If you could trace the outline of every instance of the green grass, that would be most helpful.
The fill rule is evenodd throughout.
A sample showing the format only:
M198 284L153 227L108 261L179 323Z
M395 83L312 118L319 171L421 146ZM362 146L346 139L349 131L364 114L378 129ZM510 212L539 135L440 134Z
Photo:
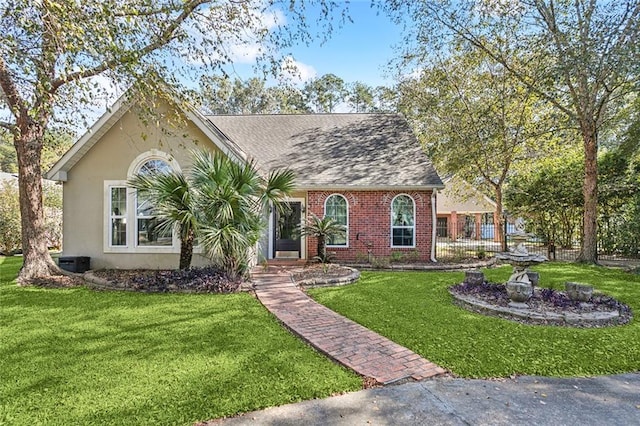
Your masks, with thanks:
M629 325L597 329L581 329L546 326L531 326L469 312L453 305L447 287L463 280L463 273L433 272L363 272L360 282L350 286L335 288L314 289L309 292L317 301L404 346L463 377L503 377L515 374L558 376L584 376L640 371L640 322L637 318L640 313L640 276L600 267L552 263L533 268L540 272L540 285L561 290L567 280L591 283L599 290L631 306L636 318ZM484 271L490 281L505 282L512 270L509 266Z
M0 258L0 424L25 425L40 424L161 425L190 424L194 422L306 399L323 397L339 392L360 389L361 379L321 356L282 329L275 319L249 294L213 295L142 294L123 292L95 292L84 288L60 289L20 288L14 282L21 258Z

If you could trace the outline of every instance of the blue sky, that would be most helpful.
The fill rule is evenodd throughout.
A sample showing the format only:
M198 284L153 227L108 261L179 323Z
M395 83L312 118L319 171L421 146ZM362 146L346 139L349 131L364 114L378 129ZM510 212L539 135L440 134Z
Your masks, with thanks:
M296 62L301 68L301 73L308 78L321 76L325 74L332 73L343 79L347 84L359 81L374 87L380 85L394 85L393 77L384 74L388 63L394 56L394 47L402 41L402 28L396 25L383 13L371 7L370 0L356 0L349 3L348 12L353 22L345 22L342 26L334 25L334 29L328 40L322 44L318 41L308 46L301 44L291 47L286 53L291 52ZM95 83L108 89L109 95L96 97L96 105L92 107L87 106L85 111L88 125L104 112L106 106L112 104L121 93L106 76L99 76L94 78ZM230 71L235 70L235 75L243 79L262 75L257 73L253 67L257 46L250 43L245 46L237 46L238 54L232 67L226 68ZM198 83L197 78L183 83L196 89ZM310 11L309 23L313 23L315 18L314 11ZM84 123L78 122L80 132L84 131ZM312 27L311 32L318 32L317 28ZM0 117L6 111L0 110ZM270 17L264 17L268 21ZM293 25L292 21L287 23Z
M348 82L360 81L373 86L392 83L391 79L384 76L387 63L394 55L393 46L401 42L401 28L392 23L389 18L371 7L369 1L359 1L350 4L349 13L354 23L345 23L343 27L336 29L329 40L322 46L315 44L309 47L303 46L296 47L293 51L296 60L305 64L310 65L316 70L318 76L329 73L335 74Z
M294 46L290 49L296 62L302 66L301 74L307 75L311 73L318 77L329 73L333 73L347 82L359 81L372 86L393 84L393 79L386 70L387 64L394 56L394 47L400 43L402 38L402 30L400 26L396 25L383 13L371 7L369 0L358 0L350 3L348 7L349 14L353 22L345 22L340 28L336 25L328 41L322 44L318 41L308 46L301 44ZM240 60L234 64L234 69L240 78L247 78L253 76L254 72L249 64L242 64ZM318 29L311 28L312 33Z

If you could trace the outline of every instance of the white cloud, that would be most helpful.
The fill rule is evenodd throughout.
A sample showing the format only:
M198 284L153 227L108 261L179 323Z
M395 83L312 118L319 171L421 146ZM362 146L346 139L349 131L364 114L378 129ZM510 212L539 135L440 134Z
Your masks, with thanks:
M422 75L425 69L424 67L416 67L411 70L400 74L399 76L399 80L401 81L414 80L419 80Z
M252 43L248 44L237 44L231 45L226 49L233 63L246 64L253 64L259 56L263 54L264 50L263 46L259 43Z
M303 83L317 77L317 72L313 66L297 61L292 57L288 55L281 64L280 79L281 81L286 83L295 84Z
M188 64L199 66L209 61L221 60L224 54L232 63L247 64L254 64L259 57L264 54L268 47L264 35L286 24L286 17L282 11L277 9L269 10L264 9L265 4L263 0L255 0L241 7L232 3L226 7L211 8L198 14L190 23L186 29L190 39L189 43L196 46L202 46L205 38L212 34L218 38L218 52L206 52L207 58L203 57L203 50L197 47L189 52L186 48L182 50L182 55Z

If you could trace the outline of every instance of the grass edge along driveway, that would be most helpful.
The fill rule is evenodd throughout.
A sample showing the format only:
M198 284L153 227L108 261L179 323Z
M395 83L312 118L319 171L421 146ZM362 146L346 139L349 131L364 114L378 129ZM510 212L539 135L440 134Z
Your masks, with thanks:
M573 264L547 263L533 269L540 271L540 286L562 289L565 281L589 282L598 290L630 305L635 317L629 325L597 329L582 329L547 326L531 326L469 312L453 305L446 288L463 280L464 274L460 272L363 272L359 282L350 286L335 288L312 289L309 293L314 299L337 312L408 348L459 376L473 378L506 377L513 375L584 376L640 371L640 276L606 268ZM505 282L512 271L510 266L483 270L491 282Z
M14 284L21 258L0 258L0 424L24 425L39 424L57 425L90 424L112 425L191 424L195 422L312 398L322 398L336 393L361 389L362 382L359 377L325 358L285 331L257 300L246 293L228 295L148 294L124 292L95 292L85 288L59 289L21 288Z

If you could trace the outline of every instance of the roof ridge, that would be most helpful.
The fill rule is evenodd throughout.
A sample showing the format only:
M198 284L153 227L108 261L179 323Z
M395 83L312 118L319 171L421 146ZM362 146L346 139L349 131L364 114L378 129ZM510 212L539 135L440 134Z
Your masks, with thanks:
M325 116L340 116L373 115L400 116L403 114L396 112L397 113L383 112L355 113L348 112L346 113L265 113L233 114L212 114L201 112L202 115L206 117L264 117L277 116L300 117Z

